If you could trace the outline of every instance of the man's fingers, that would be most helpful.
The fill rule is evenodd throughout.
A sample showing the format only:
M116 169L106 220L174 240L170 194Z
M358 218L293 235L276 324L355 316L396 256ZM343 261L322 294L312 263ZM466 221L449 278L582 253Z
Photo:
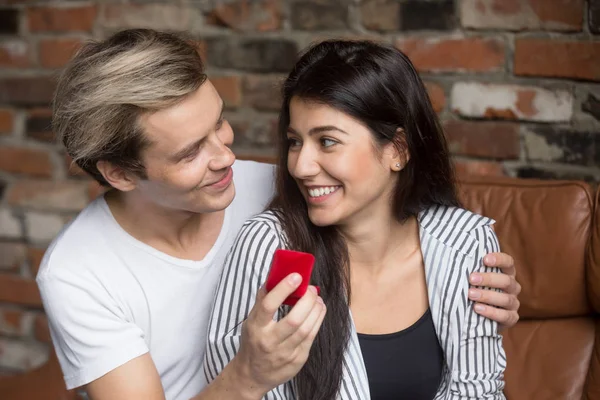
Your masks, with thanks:
M509 311L502 309L484 305L480 303L476 303L474 307L475 312L480 315L484 317L488 318L497 322L501 325L505 325L512 326L518 322L519 316L516 311Z
M499 289L509 294L516 295L520 293L521 289L520 285L513 276L505 274L492 272L488 273L473 273L470 278L472 284L493 289Z
M518 311L520 305L519 301L515 295L508 294L490 290L483 289L479 289L471 288L469 291L469 299L484 304L502 308L508 310L514 311Z
M285 278L273 288L270 292L263 295L259 292L255 306L253 308L252 313L256 321L261 325L265 325L273 321L273 316L288 296L293 293L300 284L302 280L301 274L296 273L292 273ZM260 291L266 291L263 286Z
M489 267L497 267L501 269L503 273L511 275L516 275L516 271L513 257L505 253L499 252L487 254L484 258L484 264Z

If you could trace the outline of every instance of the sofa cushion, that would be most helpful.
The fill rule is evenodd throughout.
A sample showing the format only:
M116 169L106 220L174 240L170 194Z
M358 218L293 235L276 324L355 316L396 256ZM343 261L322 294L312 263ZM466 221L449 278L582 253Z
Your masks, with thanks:
M501 250L511 254L515 259L518 280L522 286L520 318L552 318L587 315L591 310L586 293L586 253L591 227L593 205L590 189L586 184L577 182L529 180L521 180L506 178L473 178L461 180L459 193L466 208L496 220L495 230L499 237Z
M588 252L589 257L588 262L588 288L590 301L596 312L600 312L600 187L596 194L596 209L593 227Z
M593 351L595 330L595 325L593 319L582 317L534 321L521 321L504 334L504 346L507 356L507 368L505 374L506 385L505 392L507 399L541 399L566 400L581 399L584 389L587 372Z

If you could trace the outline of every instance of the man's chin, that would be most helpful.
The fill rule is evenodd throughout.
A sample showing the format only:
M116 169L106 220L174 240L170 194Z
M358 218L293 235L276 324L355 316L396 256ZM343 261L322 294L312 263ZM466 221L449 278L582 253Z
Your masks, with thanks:
M195 212L201 213L216 212L221 211L225 209L231 205L235 197L235 188L233 182L228 188L222 192L216 195L212 195L208 198L206 200L203 205L198 207L193 207L199 211Z

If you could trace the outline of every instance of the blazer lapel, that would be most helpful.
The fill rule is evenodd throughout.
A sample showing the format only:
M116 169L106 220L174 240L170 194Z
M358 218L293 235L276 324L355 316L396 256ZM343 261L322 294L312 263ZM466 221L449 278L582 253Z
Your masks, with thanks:
M362 355L354 322L350 312L351 324L351 335L349 340L348 347L344 355L344 369L341 389L337 400L370 400L370 396L368 380L366 369Z
M468 289L468 275L463 274L456 266L469 262L465 258L471 258L477 244L474 238L460 228L462 214L467 211L456 208L442 207L435 207L419 214L419 232L427 285L430 308L437 336L441 346L446 356L446 366L452 370L460 338L458 322L463 320L466 307L466 297L462 293Z

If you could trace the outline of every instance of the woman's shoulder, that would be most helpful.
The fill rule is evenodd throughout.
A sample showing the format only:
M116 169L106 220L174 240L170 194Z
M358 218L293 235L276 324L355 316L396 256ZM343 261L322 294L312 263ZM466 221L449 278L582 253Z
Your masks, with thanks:
M281 230L281 224L279 219L276 213L272 210L269 209L267 210L255 215L244 222L243 227L257 227L266 225L271 229L277 230Z
M420 229L448 246L455 248L464 253L470 253L477 247L477 243L483 238L482 232L492 231L491 227L495 222L494 220L463 208L449 206L437 205L428 208L420 212L418 217Z
M286 241L284 240L285 235L280 220L277 215L277 213L272 210L266 210L245 221L240 231L239 235L258 237L256 236L275 238L280 246Z
M427 208L419 213L419 223L425 228L430 230L443 228L445 229L460 230L467 233L481 227L493 225L495 221L488 217L484 216L463 208L450 206L436 205Z

